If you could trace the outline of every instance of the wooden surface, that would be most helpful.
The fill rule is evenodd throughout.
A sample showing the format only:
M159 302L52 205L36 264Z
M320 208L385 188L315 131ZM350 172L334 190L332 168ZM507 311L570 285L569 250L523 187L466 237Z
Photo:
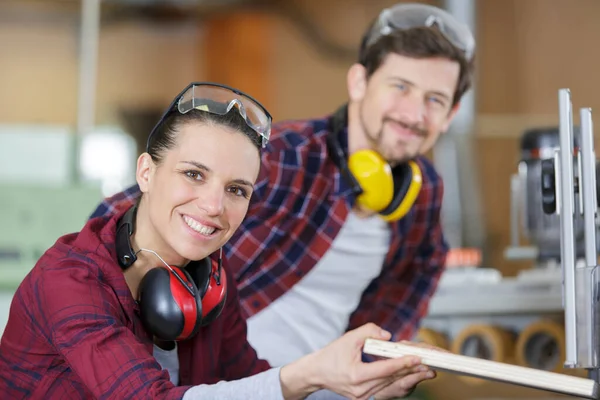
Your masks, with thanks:
M372 339L367 339L363 349L365 353L382 357L393 358L408 355L414 355L421 358L422 363L435 369L454 373L462 375L475 377L548 391L591 399L597 399L598 393L598 384L592 380L569 375L518 366L465 356L443 351L419 347L406 344L396 343Z

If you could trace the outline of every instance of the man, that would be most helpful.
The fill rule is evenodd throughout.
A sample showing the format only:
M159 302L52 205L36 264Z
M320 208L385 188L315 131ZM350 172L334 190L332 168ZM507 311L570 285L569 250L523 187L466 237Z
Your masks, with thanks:
M423 156L449 126L458 109L460 99L471 85L475 43L471 32L447 13L437 8L420 4L399 4L382 12L363 37L358 62L350 67L347 76L349 101L329 118L281 122L274 125L269 145L262 154L262 166L248 214L243 224L224 249L238 286L244 315L248 318L248 338L260 356L274 365L282 365L322 347L348 330L371 321L393 333L393 340L410 340L414 336L444 269L447 247L440 225L443 184L432 163ZM117 203L133 202L139 195L139 189L135 186L104 201L92 216L111 213Z

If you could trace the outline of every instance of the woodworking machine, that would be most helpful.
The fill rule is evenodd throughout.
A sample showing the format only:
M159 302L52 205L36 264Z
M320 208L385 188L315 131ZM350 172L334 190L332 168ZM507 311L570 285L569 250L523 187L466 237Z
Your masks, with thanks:
M579 125L574 127L570 90L562 89L558 91L559 125L554 127L530 129L522 136L518 172L511 180L511 244L505 253L507 259L532 260L532 268L520 271L516 276L506 277L496 268L468 265L448 269L441 279L417 338L448 349L458 354L590 378L600 383L600 322L599 311L600 289L597 257L600 240L600 224L598 220L598 186L596 177L600 171L595 155L591 109L579 109ZM520 243L519 232L524 233L528 242L524 247Z
M597 220L598 214L597 165L594 148L592 113L590 108L579 109L580 127L580 135L574 133L571 97L569 89L559 89L559 122L560 148L556 150L551 158L545 159L542 163L542 195L544 212L549 215L558 215L560 222L560 262L563 280L563 298L566 356L564 363L565 368L587 369L589 378L599 381L599 356L600 352L599 321L598 315L599 307L598 247L597 243L598 225ZM583 226L583 234L578 234L576 226ZM577 250L583 248L583 259Z

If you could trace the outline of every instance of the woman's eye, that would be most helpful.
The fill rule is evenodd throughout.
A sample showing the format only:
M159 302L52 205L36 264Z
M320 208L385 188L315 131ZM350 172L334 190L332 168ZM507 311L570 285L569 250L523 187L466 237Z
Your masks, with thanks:
M196 171L191 171L185 171L185 175L191 179L194 180L200 180L202 177L200 173Z
M243 197L247 198L247 191L244 189L240 187L231 187L230 190L234 195Z

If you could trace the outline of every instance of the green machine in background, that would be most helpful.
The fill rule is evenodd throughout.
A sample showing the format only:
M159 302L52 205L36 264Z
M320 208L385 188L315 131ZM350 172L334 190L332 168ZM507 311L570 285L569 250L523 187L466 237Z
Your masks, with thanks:
M35 264L44 252L62 235L80 230L103 197L100 188L96 186L66 187L52 187L0 184L0 290L13 291Z
M135 181L135 163L137 155L135 140L118 126L97 126L90 132L80 136L74 135L70 126L23 124L0 124L0 291L13 292L41 256L60 236L80 230L102 199L127 187Z

